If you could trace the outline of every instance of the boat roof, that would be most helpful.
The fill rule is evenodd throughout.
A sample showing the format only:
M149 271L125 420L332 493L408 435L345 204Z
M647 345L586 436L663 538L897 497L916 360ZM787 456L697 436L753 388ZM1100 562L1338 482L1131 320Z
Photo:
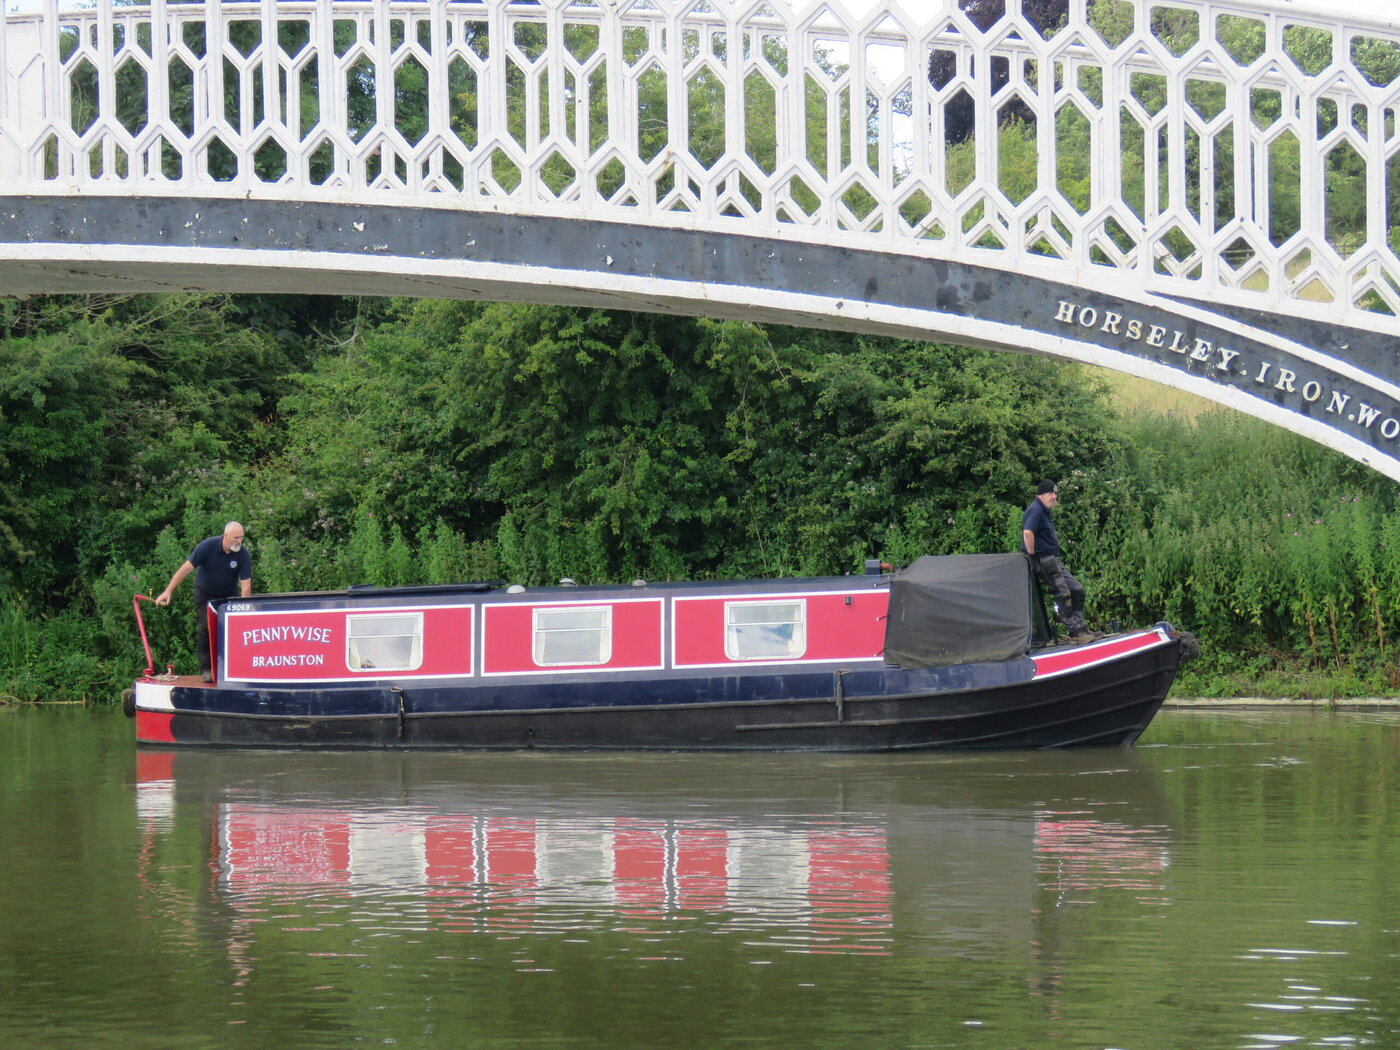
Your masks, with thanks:
M500 580L405 586L385 586L358 584L339 590L261 593L246 598L234 597L220 601L257 604L347 604L370 603L385 599L423 600L430 605L453 599L527 601L533 599L555 600L632 597L647 594L695 593L699 594L842 590L888 587L891 577L887 575L852 575L843 576L653 582L637 580L629 584L558 584L538 587L512 586Z

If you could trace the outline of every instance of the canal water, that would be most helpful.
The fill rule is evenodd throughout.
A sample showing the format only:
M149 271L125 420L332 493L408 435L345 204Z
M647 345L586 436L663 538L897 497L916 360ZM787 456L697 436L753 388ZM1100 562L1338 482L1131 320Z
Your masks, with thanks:
M977 755L823 756L297 753L137 750L121 715L103 710L0 708L0 1046L17 1048L678 1047L1240 1048L1400 1047L1400 713L1166 711L1135 750Z

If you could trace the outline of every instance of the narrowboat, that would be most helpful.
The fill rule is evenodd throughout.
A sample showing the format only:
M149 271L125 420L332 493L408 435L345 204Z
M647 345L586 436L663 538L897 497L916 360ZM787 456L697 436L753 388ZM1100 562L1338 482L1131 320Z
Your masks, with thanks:
M275 594L220 600L208 607L215 680L155 673L150 660L126 700L140 743L252 747L693 750L865 752L963 748L1052 748L1133 744L1160 708L1191 639L1164 623L1076 645L1055 643L1029 559L1011 554L923 557L895 574L874 562L864 576L747 581L524 588L489 582L419 587L352 587L343 591Z

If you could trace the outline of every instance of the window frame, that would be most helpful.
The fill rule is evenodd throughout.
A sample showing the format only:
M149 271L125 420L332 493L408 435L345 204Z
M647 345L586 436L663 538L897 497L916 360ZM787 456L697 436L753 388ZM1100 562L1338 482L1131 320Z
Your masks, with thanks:
M611 662L613 653L613 606L609 604L581 604L577 605L564 605L536 606L532 608L530 657L537 668L603 667ZM567 633L598 632L601 636L598 660L544 661L544 644L548 634ZM554 627L541 625L541 618L559 617L571 613L600 613L604 614L601 626L593 627L566 626Z
M423 610L385 610L372 612L346 613L346 642L345 663L348 670L356 674L371 674L383 672L396 672L411 673L421 668L424 661L424 632L425 616ZM409 663L400 666L357 666L352 660L352 652L356 641L365 638L412 638ZM376 619L394 619L412 619L415 623L415 631L389 635L370 635L357 637L354 630L356 623Z
M758 599L726 600L724 604L724 650L726 658L735 662L774 661L787 661L800 660L805 656L808 646L807 619L807 599L803 597L784 597L769 599ZM779 626L783 624L795 626L794 639L788 644L797 651L780 654L768 652L752 655L744 655L739 652L737 628L750 627ZM796 619L738 623L734 622L732 614L745 608L789 606L797 610Z

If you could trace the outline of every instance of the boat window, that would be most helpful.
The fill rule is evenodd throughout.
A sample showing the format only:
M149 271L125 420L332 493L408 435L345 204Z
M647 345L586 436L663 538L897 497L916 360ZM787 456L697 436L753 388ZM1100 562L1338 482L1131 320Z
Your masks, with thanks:
M423 614L419 612L409 613L351 615L347 617L348 632L347 664L350 669L358 671L383 670L406 671L416 670L422 663Z
M779 602L726 602L726 628L725 647L727 657L732 660L789 659L801 657L806 650L805 619L805 600Z
M607 663L611 658L611 606L538 608L534 612L533 658L537 666L594 665Z

